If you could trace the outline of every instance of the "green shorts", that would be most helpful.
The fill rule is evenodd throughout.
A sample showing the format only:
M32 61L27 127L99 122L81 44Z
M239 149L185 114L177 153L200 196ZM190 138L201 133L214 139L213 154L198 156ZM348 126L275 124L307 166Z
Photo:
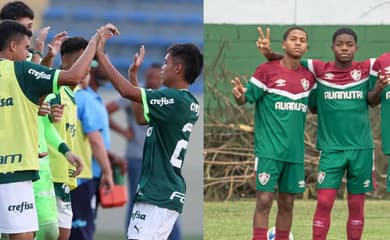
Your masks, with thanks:
M274 192L277 185L279 192L295 194L297 193L301 193L305 191L304 164L287 162L272 159L262 158L256 158L256 190L264 192Z
M388 162L389 164L388 163L387 176L387 192L390 192L390 155L389 158Z
M54 184L55 196L61 200L62 201L67 203L71 202L71 200L70 189L68 185L63 183L59 183L55 182Z
M344 151L332 150L325 150L321 151L319 167L318 166L317 189L337 189L339 188L343 177L346 171L348 193L359 194L371 191L373 190L373 184L372 173L374 169L373 160L373 149L362 149L360 150L348 150Z
M36 205L38 216L38 222L40 226L51 223L57 223L57 212L56 201L53 184L52 180L52 176L50 171L41 170L39 172L40 180L33 182L34 193Z

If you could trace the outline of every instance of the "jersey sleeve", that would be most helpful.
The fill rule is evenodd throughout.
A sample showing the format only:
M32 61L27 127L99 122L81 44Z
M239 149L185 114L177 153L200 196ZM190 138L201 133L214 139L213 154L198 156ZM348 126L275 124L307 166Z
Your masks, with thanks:
M46 68L47 67L26 61L20 62L14 62L15 74L18 81L25 95L34 103L38 104L40 97L48 94L54 92L58 92L58 88L57 81L58 83L59 70Z
M153 119L164 122L173 114L178 114L178 112L174 112L179 103L180 105L180 100L174 92L178 90L168 89L170 88L159 90L155 90L147 89L140 88L142 97L142 103L144 111L144 117L148 123Z
M45 138L48 143L49 144L60 152L64 155L69 149L55 128L51 123L48 116L46 116L43 118L43 122L45 134Z
M368 91L374 90L376 82L378 75L378 73L381 68L381 64L380 60L370 59L370 73L369 78Z
M318 76L321 68L324 64L325 63L320 60L310 59L301 59L301 65L308 70L314 75L314 77Z
M267 81L266 66L267 65L263 64L258 67L248 83L246 87L245 97L247 102L254 104L252 103L254 103L262 97L267 89Z
M99 121L96 121L95 116L95 103L89 99L89 94L82 90L78 91L76 91L75 96L77 107L77 114L82 126L84 134L87 134L96 131L101 131L102 127L99 123Z
M308 102L309 108L313 109L317 109L317 89L315 85L311 91L310 90L309 98Z

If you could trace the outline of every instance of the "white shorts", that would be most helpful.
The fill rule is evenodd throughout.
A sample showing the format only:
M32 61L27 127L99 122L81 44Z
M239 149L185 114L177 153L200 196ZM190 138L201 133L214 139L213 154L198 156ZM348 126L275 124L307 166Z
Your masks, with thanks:
M179 215L177 211L159 207L155 205L140 202L136 202L134 205L129 224L128 229L127 235L128 239L145 240L166 240L171 232L176 221Z
M61 198L57 197L56 196L56 201L58 217L58 225L60 228L71 229L72 223L73 214L71 204L71 202L69 202L61 200Z
M30 179L29 181L19 182L14 183L0 184L0 214L1 218L0 223L0 232L10 234L17 233L34 232L38 230L38 219L36 210L35 199L33 189L32 181Z

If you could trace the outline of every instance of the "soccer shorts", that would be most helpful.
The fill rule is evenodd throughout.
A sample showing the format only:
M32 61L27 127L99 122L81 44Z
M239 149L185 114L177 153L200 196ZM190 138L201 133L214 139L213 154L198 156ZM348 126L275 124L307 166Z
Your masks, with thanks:
M70 188L66 184L62 183L54 183L54 188L56 197L56 201L58 218L58 225L60 228L71 229L72 224L72 220L73 214L71 205Z
M296 163L288 162L265 158L256 158L256 190L264 192L274 192L277 185L279 192L294 194L305 192L304 163Z
M337 189L339 188L343 177L346 171L348 193L360 194L374 190L373 189L373 181L372 177L373 165L373 149L362 149L360 150L348 150L344 151L332 150L325 150L321 151L320 161L318 169L317 185L317 189Z
M150 204L141 202L136 202L134 205L129 224L128 229L127 235L128 239L143 240L166 240L171 232L176 221L179 215L177 211L159 207L155 205Z
M17 182L14 183L0 184L0 232L8 234L16 233L33 232L38 231L38 220L35 203L32 181L30 179L29 181Z
M387 176L387 192L390 192L390 156L389 157L389 161L388 159L389 163L388 161L389 165L388 163Z
M35 199L37 208L39 226L55 222L57 222L57 215L56 198L50 170L40 170L39 173L40 179L33 183Z

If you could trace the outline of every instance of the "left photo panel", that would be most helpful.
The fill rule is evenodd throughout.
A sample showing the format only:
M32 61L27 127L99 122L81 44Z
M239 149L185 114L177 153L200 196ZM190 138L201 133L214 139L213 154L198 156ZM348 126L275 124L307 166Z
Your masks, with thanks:
M18 1L0 0L0 141L0 240L104 240L142 239L197 240L203 239L203 61L203 0L146 0L30 0Z

